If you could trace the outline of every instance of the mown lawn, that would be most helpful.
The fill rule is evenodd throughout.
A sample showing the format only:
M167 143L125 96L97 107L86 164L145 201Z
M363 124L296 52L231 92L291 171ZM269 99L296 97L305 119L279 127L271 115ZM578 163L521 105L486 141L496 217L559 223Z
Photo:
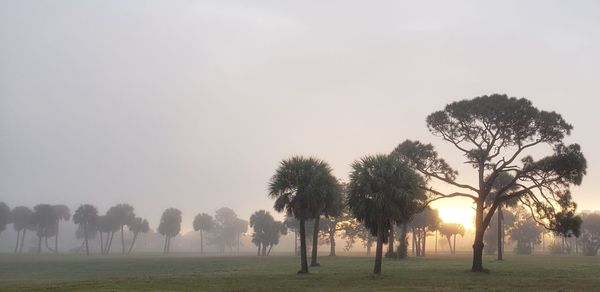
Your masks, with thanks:
M96 256L88 258L80 256L22 256L0 255L0 291L20 290L69 291L77 290L104 291L122 290L155 291L225 290L230 291L329 291L336 290L353 291L404 290L408 291L423 290L452 291L456 290L547 291L600 291L600 257L566 256L510 256L502 263L486 257L485 266L490 269L490 273L475 274L468 271L471 258L466 254L453 256L432 255L425 258L412 258L402 261L386 260L381 277L372 275L373 259L365 257L321 257L321 267L311 269L309 275L297 275L298 258L281 256L268 258L246 257L204 257L184 256L166 257L159 255L148 255L128 257L104 257Z

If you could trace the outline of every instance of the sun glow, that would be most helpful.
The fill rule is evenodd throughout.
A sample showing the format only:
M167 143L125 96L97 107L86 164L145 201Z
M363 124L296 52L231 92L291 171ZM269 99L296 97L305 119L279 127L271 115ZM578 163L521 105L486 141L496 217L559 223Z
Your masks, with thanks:
M442 219L444 223L458 223L463 225L467 229L474 229L474 218L475 212L472 208L468 207L454 206L438 206L439 214L440 218Z

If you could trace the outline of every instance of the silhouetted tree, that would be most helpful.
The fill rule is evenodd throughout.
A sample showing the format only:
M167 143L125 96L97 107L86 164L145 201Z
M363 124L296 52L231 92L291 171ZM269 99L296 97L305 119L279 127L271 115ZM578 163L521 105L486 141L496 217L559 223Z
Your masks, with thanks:
M299 273L308 273L308 269L306 241L306 221L310 219L314 219L313 248L313 255L311 259L311 265L317 265L316 258L316 254L318 235L320 223L320 217L334 200L336 195L340 190L340 186L335 178L331 173L331 169L327 163L321 160L314 158L307 158L300 156L296 156L282 161L269 183L269 197L275 199L274 209L279 212L285 211L289 215L293 216L299 220L300 240L301 268Z
M463 191L446 194L431 188L427 190L437 198L464 197L472 199L476 205L475 228L475 237L473 247L473 261L471 270L475 272L484 271L482 259L484 233L499 205L508 200L517 198L532 211L536 221L548 221L551 229L558 213L569 214L576 208L570 197L565 195L570 185L579 185L586 172L587 164L578 144L564 145L563 138L571 133L572 127L556 112L541 111L534 107L529 100L496 94L450 103L442 110L433 113L427 117L427 125L431 133L440 137L451 144L463 154L467 162L476 170L478 183L474 185L458 182L456 178L458 173L439 157L433 146L407 140L395 149L395 154L429 179L437 179ZM513 174L513 180L497 191L498 194L491 203L486 205L487 197L491 194L495 181L501 173ZM546 144L554 149L553 154L538 160L524 154L528 149Z
M170 242L172 237L176 236L180 233L181 225L181 211L177 209L173 208L169 208L164 211L161 217L160 224L158 228L158 232L162 235L165 236L165 240L163 253L167 254L170 250Z
M119 204L112 207L107 211L107 216L112 218L119 227L121 235L122 253L124 255L126 251L125 246L124 231L124 227L131 224L135 218L134 208L128 204ZM112 239L114 233L110 235Z
M39 204L34 207L34 211L32 215L32 222L35 227L37 233L38 239L38 244L37 251L39 255L42 250L42 239L52 232L56 225L56 214L52 205L46 204Z
M449 247L451 255L456 253L456 236L459 235L463 238L465 230L463 225L462 224L454 223L445 223L440 225L439 230L440 235L446 237ZM451 242L452 237L453 239L453 245Z
M415 247L417 256L425 256L426 239L428 232L432 232L438 230L440 226L441 222L438 210L427 207L421 212L414 215L409 223L412 230L414 240L413 243Z
M497 216L494 216L490 222L490 226L498 226L498 220L502 221L497 229L492 228L488 228L485 233L484 238L485 245L484 250L485 253L490 255L498 252L499 251L503 253L504 249L505 240L504 239L506 233L510 233L515 224L517 219L516 216L511 209L502 208L501 211L500 206L497 212ZM504 257L498 257L498 260L502 260ZM501 246L497 247L499 243Z
M558 214L555 221L553 221L552 232L556 235L561 238L561 252L566 252L570 254L571 252L570 238L575 237L579 237L581 233L581 229L582 221L581 217L574 214L574 210L571 210L567 212L562 212ZM570 197L570 192L567 196ZM539 233L543 233L543 230Z
M258 248L257 256L267 256L274 245L278 245L280 236L287 234L287 229L283 223L275 220L270 213L264 210L259 210L252 214L250 218L250 227L253 228L252 241ZM267 253L267 247L269 247L269 251Z
M0 202L0 233L2 233L6 228L6 226L9 222L10 224L10 215L11 211L8 205L3 202Z
M509 233L510 239L516 241L517 245L514 251L518 254L531 254L533 251L533 245L541 243L541 235L543 231L543 227L537 224L531 217L524 214L521 214L523 217L519 219Z
M120 225L116 218L112 216L107 214L107 215L98 216L96 225L100 236L100 246L102 254L106 254L110 253L110 249L112 245L112 241L115 233L120 229Z
M134 234L134 236L127 253L130 254L132 251L138 237L139 232L140 233L147 233L149 230L149 224L147 220L139 217L135 217L133 221L128 225L128 229Z
M17 231L17 239L15 248L14 253L21 252L22 248L20 248L23 244L25 237L27 229L31 229L31 221L32 221L31 217L33 212L30 208L23 206L20 206L13 208L10 214L10 222L12 222L14 231Z
M202 213L195 216L193 223L193 227L195 231L200 231L200 235L201 241L200 248L201 256L203 253L203 245L204 247L203 240L203 233L206 232L210 231L213 227L214 226L214 222L213 217L208 214L204 213Z
M220 252L224 252L227 246L232 251L234 246L238 244L241 233L246 232L248 223L238 218L237 214L232 209L225 207L216 210L214 218L214 225L212 229L212 236L209 242L211 244L219 247Z
M71 214L70 210L67 206L63 205L54 205L53 208L54 208L55 216L55 229L56 231L54 235L55 236L55 240L54 253L58 253L59 250L58 245L58 241L59 231L60 221L67 221L71 219Z
M388 155L379 155L375 156L367 156L353 163L348 188L348 195L347 204L354 217L365 224L372 234L377 236L376 256L374 270L375 274L381 274L382 254L383 245L387 239L386 233L398 218L407 218L409 210L415 209L413 206L422 204L426 198L420 186L424 183L421 178L404 163Z
M581 216L582 220L582 226L581 230L582 232L581 239L583 246L583 254L589 256L596 256L600 247L600 213L597 212L593 213L584 214Z
M73 215L73 222L83 228L84 238L86 253L89 257L89 233L90 226L95 226L97 222L96 221L98 218L98 212L96 208L92 205L88 204L83 204L85 205L80 205Z

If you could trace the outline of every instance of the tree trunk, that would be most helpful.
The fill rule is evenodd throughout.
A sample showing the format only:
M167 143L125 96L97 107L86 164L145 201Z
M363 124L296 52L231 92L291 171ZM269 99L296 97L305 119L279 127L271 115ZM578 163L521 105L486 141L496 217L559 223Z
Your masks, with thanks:
M415 246L416 256L419 257L421 256L421 232L419 228L417 228L416 227L414 237L415 235Z
M294 255L297 256L299 255L298 248L298 234L295 230L294 233Z
M14 251L15 255L18 251L20 240L21 234L21 230L18 230L16 245Z
M40 233L38 235L38 254L41 254L42 242L42 231L40 231Z
M413 228L415 227L411 228L412 232L411 236L412 242L411 247L413 256L414 254L415 256L415 247L416 243L415 232L415 228Z
M54 250L58 255L58 242L59 230L59 226L60 226L57 222L57 231L55 237L55 246Z
M86 251L86 255L89 256L89 250L88 239L87 228L87 224L84 220L83 226L84 230L84 239Z
M398 250L398 257L402 259L407 257L407 232L408 227L406 222L402 224L402 228Z
M122 254L125 254L125 250L124 233L124 225L122 225L121 228L121 236L122 250Z
M434 253L436 253L437 255L438 239L438 230L436 230L435 233L435 248Z
M134 232L134 236L131 244L127 253L129 254L131 253L133 248L138 236L138 232Z
M300 219L300 246L301 266L301 270L297 273L308 273L308 267L306 247L306 234L305 223L305 219Z
M381 219L379 223L378 221L377 238L376 254L375 261L374 270L374 274L381 274L382 258L383 245L384 237L384 229L382 220Z
M163 254L166 254L167 252L167 245L168 237L169 236L165 235L165 238L163 250Z
M26 237L26 233L27 229L25 229L27 228L23 229L23 233L22 238L20 243L19 252L20 253L22 253L24 245L24 242Z
M394 257L394 225L393 222L390 226L388 237L388 249L387 254L388 252L389 256Z
M450 253L453 254L453 250L451 242L451 239L452 235L447 235L446 237L447 239Z
M473 255L472 272L484 272L483 263L483 256L484 240L483 242L485 228L483 220L483 201L477 202L475 226L476 227L475 238L473 246ZM489 210L492 211L493 209Z
M457 234L454 234L453 243L453 254L456 254L456 238Z
M106 249L105 253L108 254L110 253L110 248L111 250L112 242L114 237L114 233L116 232L111 232L110 235L110 239L107 235L107 242Z
M257 245L257 256L260 256L261 254L261 243L260 241Z
M319 216L315 218L314 222L313 239L312 248L311 263L311 267L321 266L317 263L317 253L319 234L319 228L320 218Z
M50 252L55 253L56 253L56 250L52 249L48 243L48 238L46 235L44 238L45 246Z
M367 241L367 256L370 256L371 255L372 241L371 235L369 233Z
M330 248L330 252L329 256L336 256L336 252L335 249L336 245L335 240L335 225L334 228L330 228L329 234Z
M200 230L201 240L201 255L203 255L203 230Z
M268 245L264 244L262 246L262 256L266 256L267 246Z
M101 254L104 254L104 249L105 249L104 245L103 232L99 232L100 236L100 241L101 245L100 246L101 250ZM86 239L87 241L87 238Z
M425 254L426 244L427 233L426 226L423 230L423 233L422 246L421 254L424 258Z
M501 205L498 206L497 215L497 231L498 235L497 242L497 260L502 262L503 258L503 240L504 236L503 232L502 223L503 218Z
M267 254L267 256L269 256L273 246L273 245L272 243L269 247Z

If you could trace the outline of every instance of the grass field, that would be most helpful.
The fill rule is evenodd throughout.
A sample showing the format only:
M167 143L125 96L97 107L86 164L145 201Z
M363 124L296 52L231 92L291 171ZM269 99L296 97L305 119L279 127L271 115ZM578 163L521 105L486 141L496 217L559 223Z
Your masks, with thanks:
M466 254L453 256L432 255L425 258L412 258L401 261L388 260L384 262L383 274L379 276L372 275L373 258L364 257L321 257L321 267L312 268L309 275L297 275L298 258L281 256L264 258L250 257L211 257L146 255L127 257L87 257L71 255L18 256L0 255L0 291L32 290L57 291L89 290L94 291L132 290L145 291L214 290L243 291L320 291L343 290L347 291L432 290L443 291L466 290L489 290L512 291L521 290L550 291L559 290L600 291L600 257L566 256L510 256L502 263L486 257L485 266L490 269L490 273L475 274L468 271L471 257Z

